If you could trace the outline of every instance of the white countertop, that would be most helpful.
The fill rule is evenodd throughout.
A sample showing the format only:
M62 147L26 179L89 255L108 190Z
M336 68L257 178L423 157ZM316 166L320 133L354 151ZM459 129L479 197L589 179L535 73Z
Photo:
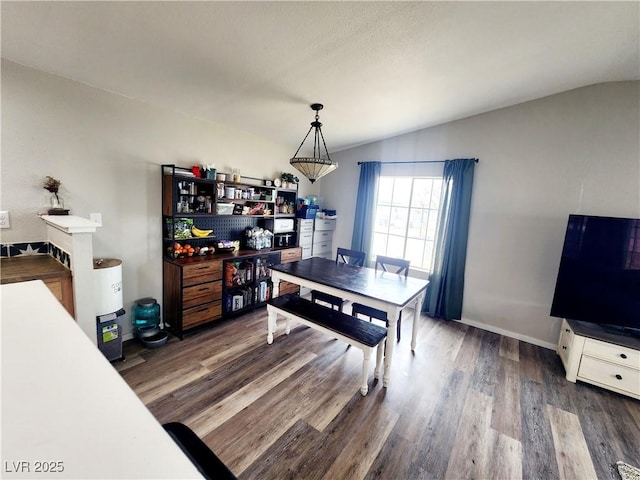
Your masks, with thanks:
M95 232L97 227L101 227L101 224L82 217L71 215L42 215L41 218L48 224L62 231L70 234L75 233L91 233Z
M0 468L1 478L112 479L180 479L203 478L196 469L113 367L68 314L41 280L0 286L1 316L0 320L1 378L1 415L2 444ZM38 467L57 470L63 468L62 472L39 473L34 470Z

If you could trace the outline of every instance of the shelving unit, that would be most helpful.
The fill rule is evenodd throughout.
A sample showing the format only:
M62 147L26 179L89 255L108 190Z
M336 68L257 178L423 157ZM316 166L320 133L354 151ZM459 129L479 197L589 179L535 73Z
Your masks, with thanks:
M274 211L274 218L295 218L296 206L298 195L297 189L277 188L275 189L276 203Z
M214 237L192 237L190 227L194 226L202 230L212 230L216 199L216 180L197 178L189 170L177 167L173 165L162 165L162 211L163 251L165 257L174 258L174 247L176 242L193 244L199 247L214 247Z
M223 313L227 315L238 314L265 304L271 297L273 290L273 285L271 281L271 266L275 265L280 263L280 252L270 252L262 254L249 255L224 261Z
M254 250L244 249L230 253L214 252L218 240L242 240L246 227L254 228L262 220L295 217L295 203L297 199L297 189L285 189L264 185L264 180L244 176L241 182L223 182L212 179L195 177L190 169L162 164L163 297L163 319L168 329L180 338L188 331L263 306L272 295L273 287L270 276L270 266L301 259L301 249L297 247L277 249ZM195 249L191 257L186 253L175 256L175 246L178 242L183 246L187 244ZM191 225L201 230L213 230L212 234L205 237L191 236ZM299 291L297 285L292 284L281 289L281 293ZM218 213L226 203L237 213ZM199 255L195 250L207 247L207 255Z
M175 242L193 244L199 247L213 247L215 242L214 234L219 239L238 240L242 238L230 238L229 232L241 232L247 227L257 226L259 219L294 218L298 190L264 185L264 180L250 177L242 177L243 182L218 181L213 179L195 177L190 169L168 165L162 165L162 208L163 250L166 257L174 257ZM193 236L190 231L191 225L201 230L214 230L212 236L206 237Z
M272 217L275 203L275 199L274 195L275 189L271 187L245 183L225 182L219 181L216 185L216 209L213 213L217 215L248 215L256 217ZM230 213L222 211L220 207L225 204L233 204L234 210Z

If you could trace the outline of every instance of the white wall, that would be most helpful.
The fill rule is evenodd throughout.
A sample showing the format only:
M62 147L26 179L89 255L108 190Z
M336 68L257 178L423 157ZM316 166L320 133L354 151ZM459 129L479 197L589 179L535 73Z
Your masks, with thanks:
M161 203L160 163L173 163L183 166L214 163L225 172L236 166L243 174L256 177L273 178L283 171L291 171L288 161L295 146L276 144L264 138L163 110L2 60L2 149L0 209L10 211L12 228L0 231L2 243L46 241L45 224L35 215L42 209L49 193L40 186L46 175L50 175L62 181L61 194L74 215L85 217L94 212L102 213L104 226L98 230L93 239L94 254L98 257L113 257L123 259L124 308L130 313L134 300L149 296L162 300ZM304 178L299 188L302 194L312 189Z
M480 159L475 172L463 308L463 321L542 345L551 346L556 343L560 321L549 316L567 217L571 213L635 217L640 219L640 161L639 82L621 82L590 86L333 154L340 166L336 172L322 179L320 195L325 198L328 208L337 208L339 217L334 246L350 246L359 171L358 161L438 160L475 157Z
M484 327L542 344L555 344L559 322L548 316L567 215L577 213L640 217L639 82L622 82L588 87L333 154L341 167L312 187L302 179L301 194L309 194L318 186L326 207L338 209L339 219L334 245L350 245L359 168L356 161L383 160L436 160L460 157L480 157L475 178L463 314L464 321L482 323ZM47 174L63 181L61 193L74 214L86 217L93 212L102 212L104 225L94 237L95 256L122 258L125 306L129 311L134 300L149 295L161 300L160 164L214 163L227 170L234 166L256 177L272 177L288 167L291 145L278 145L264 138L159 109L2 60L2 150L0 208L11 212L12 229L0 231L2 243L46 240L44 223L34 215L41 209L47 194L40 184Z

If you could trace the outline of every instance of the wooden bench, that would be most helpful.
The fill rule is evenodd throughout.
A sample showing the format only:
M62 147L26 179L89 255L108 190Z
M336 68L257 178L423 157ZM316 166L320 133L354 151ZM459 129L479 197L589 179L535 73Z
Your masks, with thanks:
M376 364L374 372L375 378L380 378L384 349L384 340L387 334L387 329L383 327L343 313L305 299L295 294L291 294L271 299L267 306L268 314L268 343L272 345L276 324L277 315L281 315L286 318L286 326L285 333L289 335L291 319L344 341L362 350L363 357L361 395L366 395L368 391L368 379L369 361L372 353L377 347Z

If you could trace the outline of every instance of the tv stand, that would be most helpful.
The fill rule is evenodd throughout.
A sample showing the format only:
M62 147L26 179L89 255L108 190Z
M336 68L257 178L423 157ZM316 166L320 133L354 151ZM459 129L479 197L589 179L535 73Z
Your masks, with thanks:
M611 334L616 335L620 335L640 338L640 330L634 329L625 329L624 327L620 327L613 325L602 324L602 327L605 332Z
M557 348L558 353L566 370L566 379L574 383L578 380L599 386L640 400L640 339L606 332L602 326L591 323L564 319L562 323L561 332Z

